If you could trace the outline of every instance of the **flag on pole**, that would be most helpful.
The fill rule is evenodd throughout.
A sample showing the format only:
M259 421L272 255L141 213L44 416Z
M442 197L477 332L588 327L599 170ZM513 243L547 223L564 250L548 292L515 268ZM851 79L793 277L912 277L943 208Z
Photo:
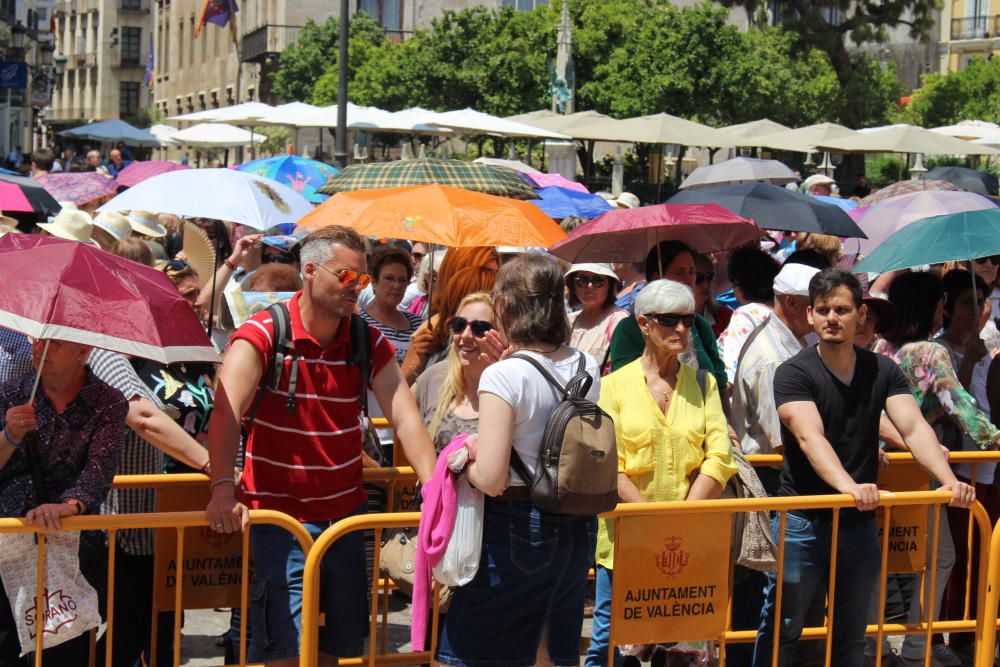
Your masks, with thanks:
M154 69L154 48L153 39L151 38L150 40L145 71L143 83L145 86L150 87L153 81Z
M195 28L195 38L199 36L202 29L206 23L211 23L223 28L228 24L235 35L235 22L236 18L235 14L239 11L236 0L206 0L201 16Z

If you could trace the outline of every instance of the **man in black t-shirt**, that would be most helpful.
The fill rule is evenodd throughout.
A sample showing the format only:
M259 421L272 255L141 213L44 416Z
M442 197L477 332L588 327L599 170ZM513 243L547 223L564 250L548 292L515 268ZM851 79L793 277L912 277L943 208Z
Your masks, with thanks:
M820 339L818 346L807 348L779 366L774 377L774 397L782 424L783 464L779 496L850 494L857 508L840 511L831 664L841 666L860 666L864 659L864 635L872 594L877 590L881 556L873 511L878 504L878 425L883 409L917 460L941 483L941 490L952 491L952 506L966 507L976 500L973 488L957 481L930 426L923 418L900 369L891 359L853 346L856 325L863 312L860 284L854 276L839 269L827 269L814 276L810 283L809 319ZM781 606L779 665L792 665L806 612L814 598L827 588L833 535L831 509L787 512ZM754 667L771 667L774 647L777 576L769 573L764 611L754 653ZM773 522L774 537L778 539L778 517Z

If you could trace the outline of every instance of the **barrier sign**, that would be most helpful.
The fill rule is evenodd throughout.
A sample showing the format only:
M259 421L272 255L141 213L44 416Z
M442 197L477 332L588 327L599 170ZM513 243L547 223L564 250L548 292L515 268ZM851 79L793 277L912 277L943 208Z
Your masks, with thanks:
M614 569L611 638L615 645L711 639L725 633L730 566L731 516L727 511L706 514L662 516L627 516L617 518L619 530L616 542L615 562L629 565Z
M926 506L901 506L892 508L890 516L887 567L887 571L893 573L905 573L924 572L926 565L926 550L928 530L928 510ZM882 490L899 492L906 491L929 491L929 477L927 472L916 463L894 461L889 466L881 468L878 478L878 487ZM880 544L883 536L883 520L885 509L880 506L876 511L877 528Z
M154 563L154 610L169 611L174 609L177 583L183 576L182 609L198 609L239 607L241 600L242 555L242 533L223 535L204 527L185 528L183 563L177 562L177 529L158 529L157 534ZM210 492L207 487L168 487L157 490L157 512L203 511L210 499Z

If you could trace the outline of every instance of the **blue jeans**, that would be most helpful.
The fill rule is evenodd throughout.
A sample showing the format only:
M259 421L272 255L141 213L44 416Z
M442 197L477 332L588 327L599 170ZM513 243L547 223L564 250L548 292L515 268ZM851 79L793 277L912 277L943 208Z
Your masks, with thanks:
M613 571L598 565L596 570L595 602L593 611L591 641L586 656L585 667L607 667L610 633L610 621L612 601L612 589ZM623 663L623 656L616 651L614 663L616 667Z
M269 525L256 525L251 528L250 538L254 575L250 596L249 616L253 651L266 662L298 657L300 648L302 591L305 557L297 540L283 528ZM355 531L333 543L324 556L320 569L320 610L325 616L325 624L319 628L319 651L329 655L343 657L355 657L363 654L368 625L366 558L363 532ZM321 521L302 524L315 540L333 521Z
M576 667L579 663L579 651L589 566L595 549L596 518L545 514L528 502L486 498L483 547L478 572L469 584L454 589L448 613L444 618L439 639L437 661L449 665L529 667L534 664L543 628L547 628L549 660L558 667Z
M864 659L864 644L869 605L878 580L881 556L873 512L869 514L861 522L840 525L837 554L835 597L832 613L833 628L831 664L848 666L861 665ZM801 513L787 512L781 606L779 663L782 667L794 665L796 645L800 639L806 616L813 601L828 585L832 537L832 522L822 518L808 518ZM775 574L768 574L760 627L755 646L754 667L771 667L774 641L777 579ZM779 516L772 519L772 530L776 544L779 538Z

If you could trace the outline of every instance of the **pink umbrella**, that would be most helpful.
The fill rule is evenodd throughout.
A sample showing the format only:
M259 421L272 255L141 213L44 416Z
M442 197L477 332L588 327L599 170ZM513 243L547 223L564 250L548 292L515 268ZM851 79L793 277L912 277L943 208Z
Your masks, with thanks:
M8 234L0 238L0 283L17 287L0 291L0 325L35 338L71 341L166 363L189 361L216 362L220 359L191 307L164 273L85 244L35 235Z
M603 214L573 230L566 239L555 244L549 251L554 255L571 262L641 262L650 249L661 241L680 240L699 253L718 252L758 241L763 233L756 223L733 213L716 204L662 204L632 209L616 209Z
M589 193L589 190L582 184L568 179L557 173L541 173L537 174L533 173L527 176L536 183L539 188L554 186L560 187L585 193Z
M119 185L116 180L97 172L76 172L72 173L49 173L36 178L56 200L61 202L66 201L79 205L85 204L99 198L115 194Z
M132 163L119 172L116 178L119 186L131 187L147 179L160 174L178 170L188 169L191 167L167 161L150 160L152 161L137 161Z
M28 200L24 193L18 185L8 182L0 181L0 211L33 212L34 208Z
M846 249L850 254L857 242L857 253L868 255L892 234L915 221L933 216L996 208L996 204L988 198L970 192L942 190L929 190L893 197L870 206L857 222L868 237L867 239L853 239L847 242Z

